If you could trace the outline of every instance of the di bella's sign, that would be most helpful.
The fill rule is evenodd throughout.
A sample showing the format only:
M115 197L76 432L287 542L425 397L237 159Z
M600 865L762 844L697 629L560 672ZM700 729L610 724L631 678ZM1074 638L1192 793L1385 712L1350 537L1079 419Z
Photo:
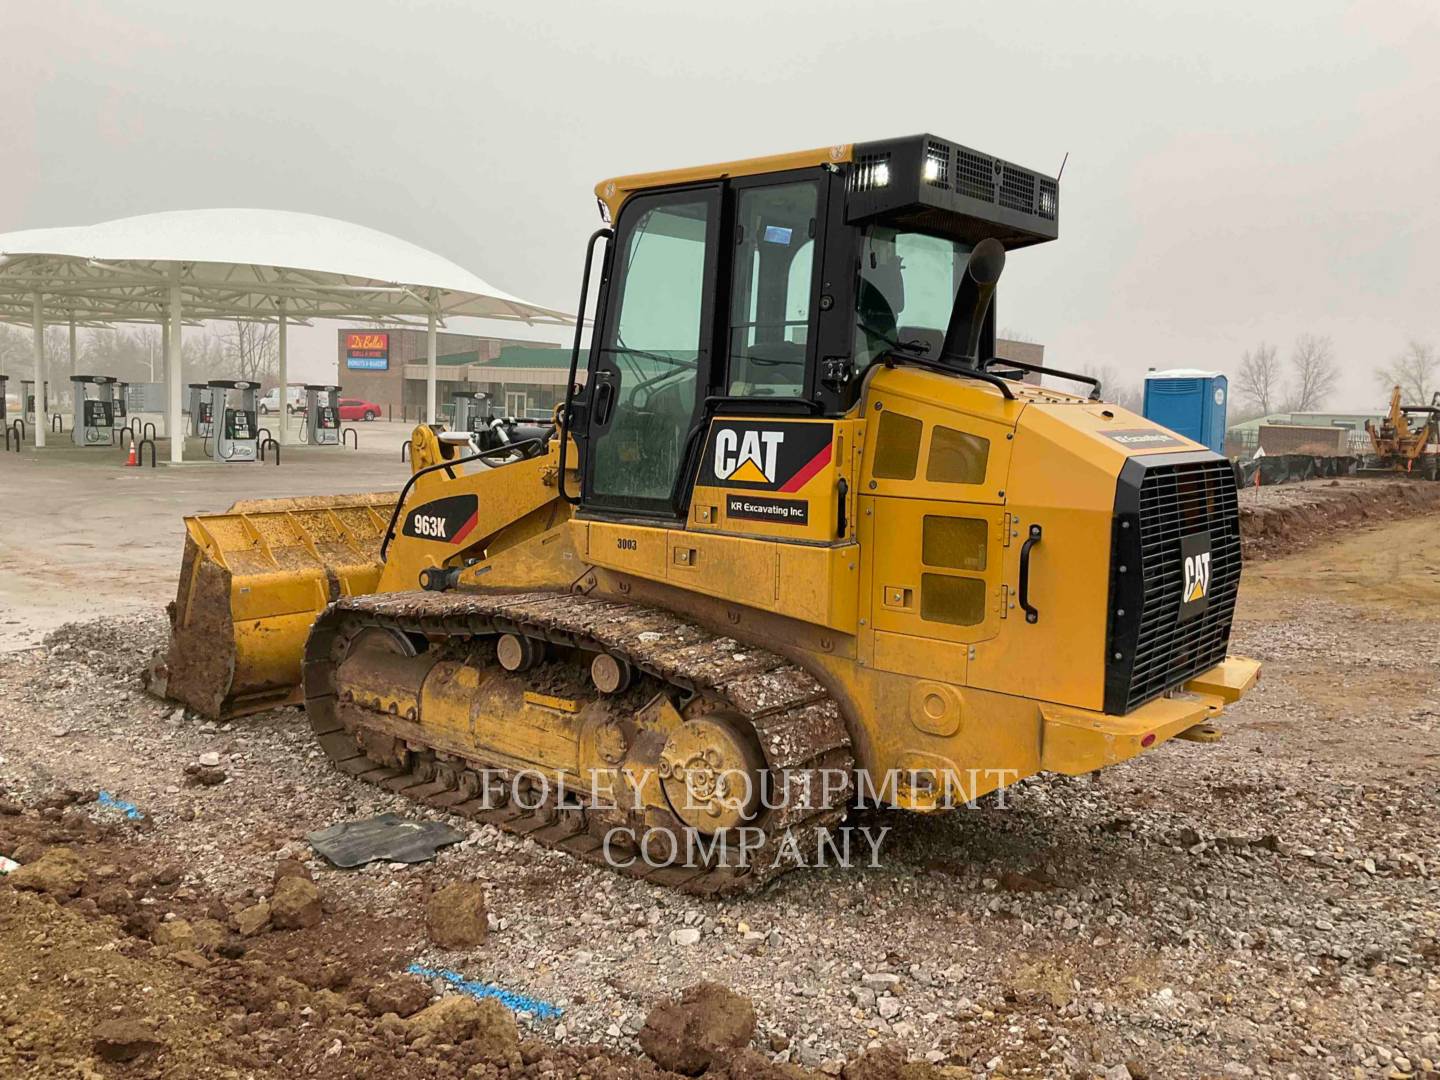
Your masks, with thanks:
M346 368L352 370L388 370L389 334L382 332L351 332L346 334Z

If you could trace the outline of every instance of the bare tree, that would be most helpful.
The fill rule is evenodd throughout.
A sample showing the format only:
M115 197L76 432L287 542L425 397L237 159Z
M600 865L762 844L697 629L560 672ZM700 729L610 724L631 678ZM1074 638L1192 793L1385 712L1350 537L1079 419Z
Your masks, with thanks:
M273 374L278 362L278 329L274 324L244 320L237 320L227 324L222 336L227 366L238 379L259 382L266 376Z
M1093 365L1087 364L1081 368L1081 374L1098 379L1101 384L1101 393L1103 400L1116 404L1131 411L1140 412L1142 407L1142 395L1140 390L1134 383L1123 378L1112 365Z
M1440 354L1432 344L1411 340L1402 353L1390 364L1379 369L1376 374L1388 393L1390 388L1397 385L1401 388L1403 404L1428 404L1437 388L1437 376L1440 372Z
M28 374L32 368L33 348L29 333L0 323L0 373L5 373L13 379L23 374Z
M1293 380L1286 410L1292 412L1314 411L1323 407L1333 390L1339 375L1330 338L1303 333L1297 340L1291 360Z
M69 328L50 324L44 328L44 349L46 366L52 388L58 385L69 389L69 375L77 373L70 363L69 338Z
M131 328L99 329L88 332L82 340L80 348L80 361L88 372L113 375L126 382L160 382L163 377L163 336L158 326L143 325Z
M1259 415L1267 415L1276 410L1280 404L1282 377L1282 369L1276 346L1261 342L1255 349L1244 352L1235 388L1236 394Z
M212 333L208 327L198 332L191 330L182 336L182 359L187 381L202 382L217 378L222 378L235 373L229 346L224 331L219 334Z

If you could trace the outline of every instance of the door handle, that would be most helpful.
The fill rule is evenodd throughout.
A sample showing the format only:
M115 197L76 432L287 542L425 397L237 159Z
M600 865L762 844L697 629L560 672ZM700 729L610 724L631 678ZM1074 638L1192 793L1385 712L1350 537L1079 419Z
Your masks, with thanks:
M595 393L594 416L594 423L596 427L604 427L608 422L614 401L615 391L609 372L598 372Z
M1032 524L1029 529L1029 535L1021 547L1019 577L1019 602L1026 615L1027 624L1038 622L1038 610L1030 602L1029 594L1030 572L1030 561L1033 548L1042 540L1042 527L1037 524Z

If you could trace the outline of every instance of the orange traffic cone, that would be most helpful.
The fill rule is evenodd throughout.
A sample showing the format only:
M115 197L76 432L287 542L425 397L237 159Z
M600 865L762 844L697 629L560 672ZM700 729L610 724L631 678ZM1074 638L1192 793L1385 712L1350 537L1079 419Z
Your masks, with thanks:
M136 445L132 439L130 443L128 457L125 465L128 467L138 467L139 464L137 456Z

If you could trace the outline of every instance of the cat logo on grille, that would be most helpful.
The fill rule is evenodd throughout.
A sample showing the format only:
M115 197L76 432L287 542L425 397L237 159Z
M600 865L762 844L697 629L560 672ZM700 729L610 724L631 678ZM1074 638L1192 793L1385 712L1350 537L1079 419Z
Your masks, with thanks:
M1211 548L1210 533L1206 531L1181 538L1182 585L1179 621L1184 621L1200 614L1207 609L1211 582Z

